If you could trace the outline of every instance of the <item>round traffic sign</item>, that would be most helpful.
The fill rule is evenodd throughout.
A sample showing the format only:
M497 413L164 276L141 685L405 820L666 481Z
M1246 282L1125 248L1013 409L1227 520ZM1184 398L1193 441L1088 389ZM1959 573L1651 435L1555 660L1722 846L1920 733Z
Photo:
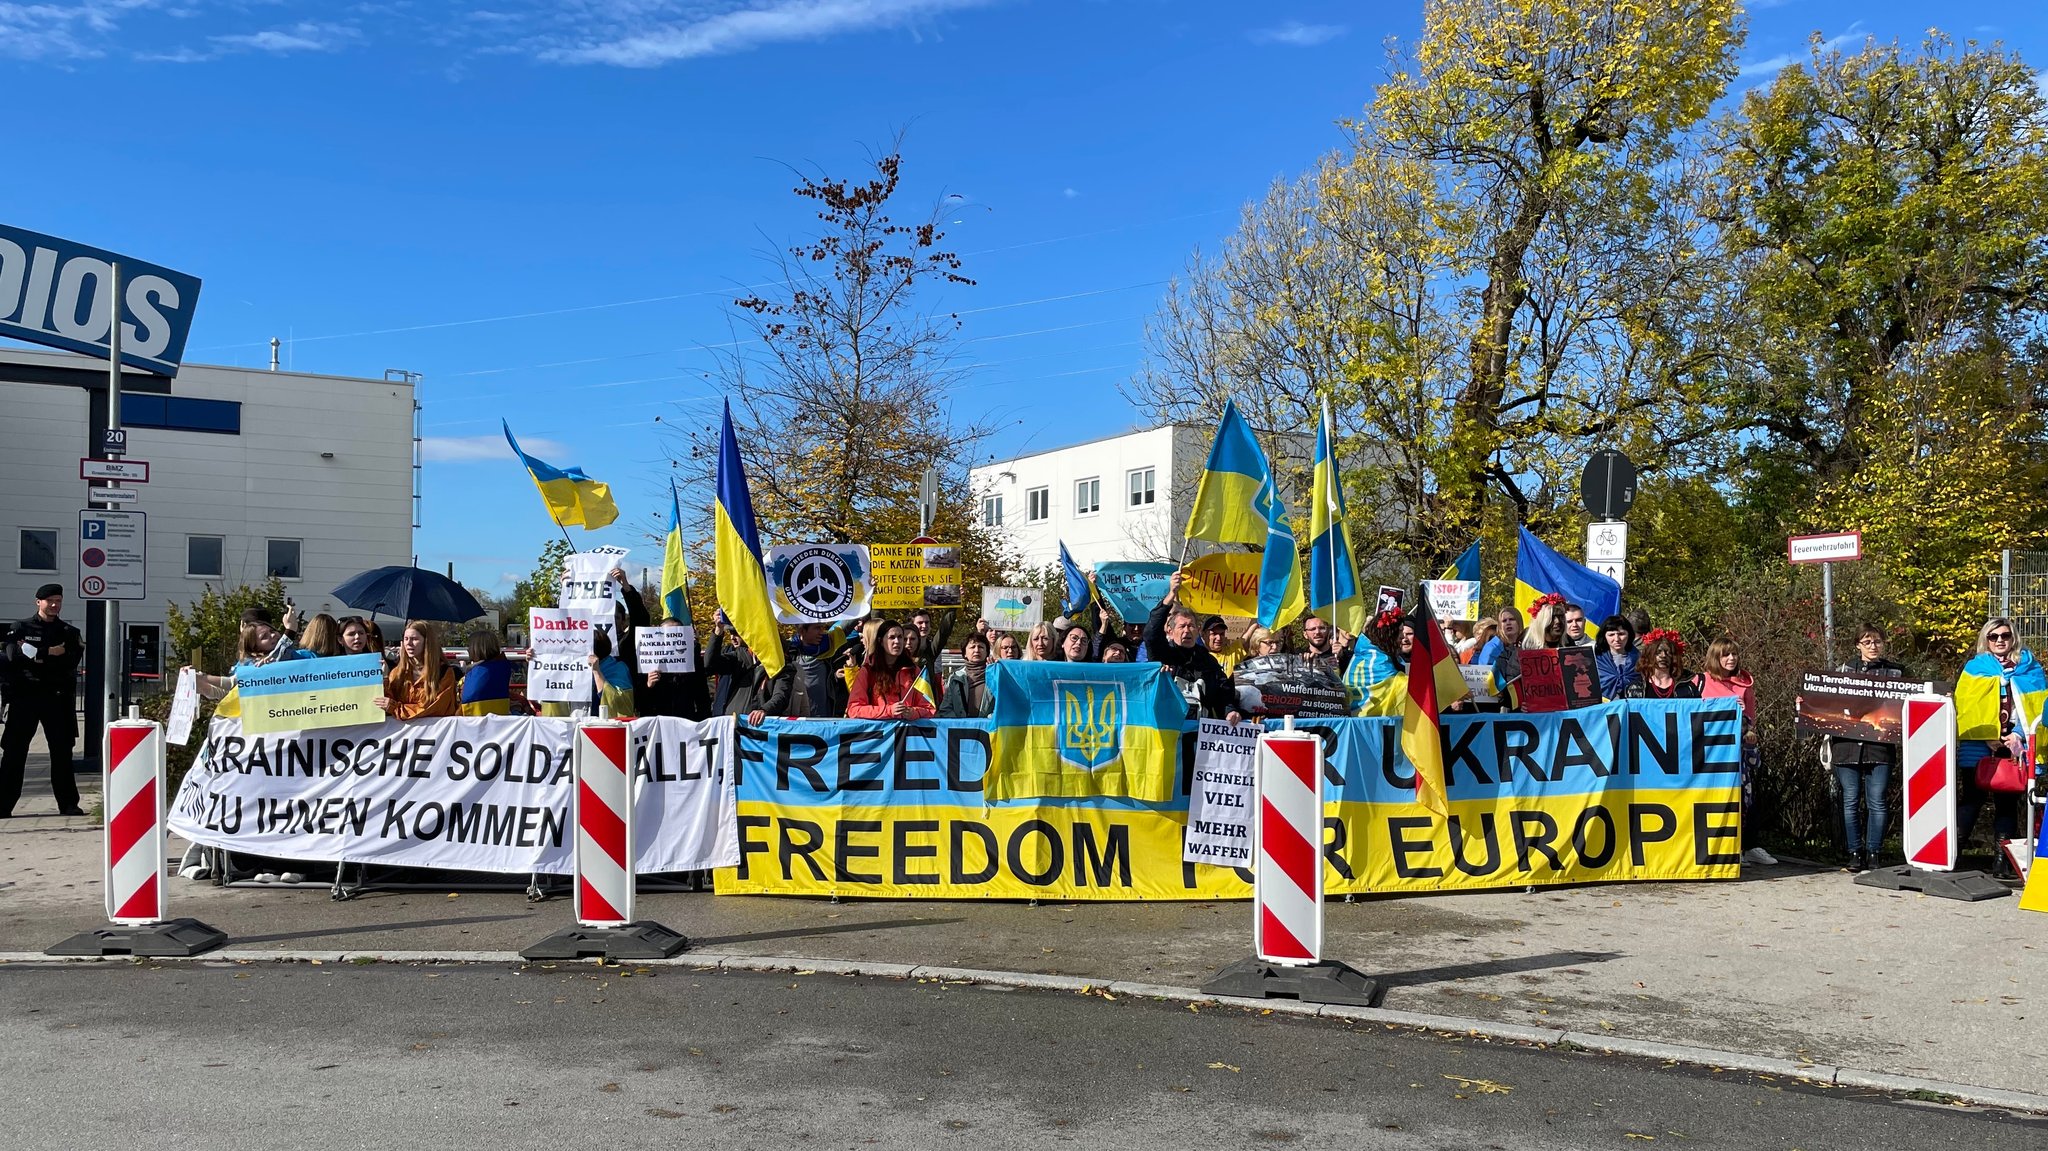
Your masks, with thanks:
M106 561L106 554L102 549L95 547L88 547L81 552L81 562L88 567L97 568L104 565Z
M98 596L104 593L106 588L104 580L97 576L86 576L81 581L80 587L83 594L87 596Z
M1619 450L1603 448L1592 456L1582 473L1580 490L1582 505L1596 520L1609 521L1624 519L1633 504L1637 489L1637 471L1632 462Z

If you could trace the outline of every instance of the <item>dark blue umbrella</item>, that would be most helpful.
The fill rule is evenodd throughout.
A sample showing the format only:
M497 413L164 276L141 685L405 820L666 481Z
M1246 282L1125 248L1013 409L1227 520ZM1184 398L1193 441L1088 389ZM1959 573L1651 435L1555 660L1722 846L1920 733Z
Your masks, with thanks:
M391 615L404 619L462 622L485 615L486 611L469 591L451 579L435 572L411 566L394 565L370 570L352 577L334 589L333 594L345 604L377 614Z

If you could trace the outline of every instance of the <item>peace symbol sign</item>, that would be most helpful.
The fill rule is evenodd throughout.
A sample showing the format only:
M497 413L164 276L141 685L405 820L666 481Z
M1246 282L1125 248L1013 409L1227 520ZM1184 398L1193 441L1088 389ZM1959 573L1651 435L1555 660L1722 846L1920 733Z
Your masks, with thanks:
M791 605L802 614L816 620L838 619L851 604L854 591L853 582L840 556L828 549L813 549L799 554L790 561L782 580L784 592Z

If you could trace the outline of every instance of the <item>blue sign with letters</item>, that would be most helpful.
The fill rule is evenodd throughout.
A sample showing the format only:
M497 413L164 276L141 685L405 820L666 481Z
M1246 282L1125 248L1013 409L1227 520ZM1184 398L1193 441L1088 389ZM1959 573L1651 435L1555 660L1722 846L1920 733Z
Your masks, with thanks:
M165 376L177 375L201 287L197 278L133 258L65 240L0 224L0 336L103 358L109 354L111 288L115 263L120 266L121 360L124 365Z

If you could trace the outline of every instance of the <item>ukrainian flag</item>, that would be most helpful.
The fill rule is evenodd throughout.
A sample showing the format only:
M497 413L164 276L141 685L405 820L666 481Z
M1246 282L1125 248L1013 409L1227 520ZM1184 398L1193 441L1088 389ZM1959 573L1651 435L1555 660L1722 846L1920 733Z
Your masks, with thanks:
M1613 580L1565 557L1544 543L1524 527L1518 527L1519 541L1516 569L1515 605L1527 618L1531 605L1544 595L1555 593L1582 607L1588 622L1588 635L1597 634L1597 622L1619 612L1621 588Z
M1480 542L1476 539L1439 578L1445 581L1481 582L1481 559Z
M610 494L608 485L590 478L579 468L557 468L524 452L510 431L508 421L500 421L509 444L522 461L545 501L552 519L559 526L582 525L587 531L603 527L618 519L618 510Z
M1064 613L1071 619L1077 618L1078 614L1093 602L1093 590L1085 575L1071 557L1063 541L1059 545L1059 557L1064 579Z
M1269 628L1281 628L1300 616L1306 607L1296 538L1267 460L1250 429L1229 400L1199 483L1185 537L1217 543L1243 543L1263 546L1257 622Z
M2013 729L2032 736L2030 728L2048 721L2048 675L2030 651L2021 649L2013 667L2007 670L1996 656L1979 652L1961 668L1954 691L1959 740L1992 741L2002 738L2001 720L2002 696L2008 693L2014 695Z
M1149 802L1165 802L1172 798L1186 701L1159 664L1078 664L1050 661L1003 660L988 666L988 686L994 697L989 764L982 785L989 801L1044 797L1128 797Z
M661 590L661 599L666 618L686 623L691 622L686 596L686 584L688 572L683 546L679 501L673 481L671 481L672 511L671 526L665 538Z
M1307 591L1309 610L1350 635L1359 636L1366 626L1366 609L1362 596L1355 557L1350 541L1343 491L1332 448L1333 432L1328 403L1324 401L1313 458L1309 587Z
M772 677L780 672L784 664L783 644L769 595L748 483L737 444L728 401L725 406L716 477L716 502L714 506L714 562L717 600L738 633L760 662L763 672Z

